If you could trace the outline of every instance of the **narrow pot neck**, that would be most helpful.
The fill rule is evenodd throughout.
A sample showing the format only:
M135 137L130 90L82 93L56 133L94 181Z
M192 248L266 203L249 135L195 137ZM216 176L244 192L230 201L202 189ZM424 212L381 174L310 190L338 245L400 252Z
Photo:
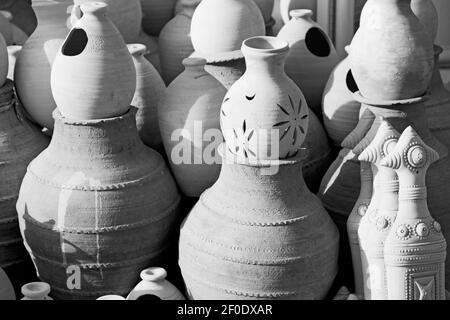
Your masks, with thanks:
M264 76L268 76L271 78L275 78L281 76L286 77L285 68L285 63L287 54L269 55L245 54L246 68L246 73L254 75L259 77Z

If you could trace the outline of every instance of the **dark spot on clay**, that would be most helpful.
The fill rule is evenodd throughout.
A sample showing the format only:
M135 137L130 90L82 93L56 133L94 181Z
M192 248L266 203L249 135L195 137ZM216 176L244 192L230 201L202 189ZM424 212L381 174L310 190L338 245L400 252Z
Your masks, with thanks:
M246 96L246 99L250 101L251 101L255 98L256 94L251 97L249 96Z
M319 57L327 57L330 55L331 51L330 45L326 36L323 31L316 27L312 27L314 28L309 29L307 33L306 32L305 42L308 49L311 53Z
M82 53L86 47L88 42L88 38L86 32L82 29L81 29L76 28L72 29L67 39L63 45L62 50L62 54L66 56L76 56Z
M346 77L346 84L348 89L353 93L359 91L358 85L357 84L354 78L351 70L349 70Z
M143 295L136 299L139 300L154 300L152 301L162 300L162 299L154 295L146 294L147 295Z

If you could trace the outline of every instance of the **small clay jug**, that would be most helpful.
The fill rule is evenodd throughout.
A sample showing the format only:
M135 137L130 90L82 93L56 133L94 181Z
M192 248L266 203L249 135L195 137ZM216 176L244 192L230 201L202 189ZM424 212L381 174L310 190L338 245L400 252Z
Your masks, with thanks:
M86 2L79 7L84 14L72 29L57 54L53 63L51 75L51 85L53 96L58 108L65 117L76 120L86 120L110 118L125 114L128 110L136 89L136 73L132 58L121 35L118 30L107 16L107 4L100 2Z
M144 270L139 274L142 280L130 293L125 300L186 300L182 294L176 287L166 280L167 274L166 270L162 268L149 268Z
M183 70L183 66L182 61L191 55L194 51L190 35L191 22L194 12L201 0L182 0L183 10L165 25L160 34L159 39L159 45L161 56L162 76L168 86Z
M299 9L308 9L312 11L313 13L313 20L316 20L315 13L317 9L317 0L279 0L279 8L282 19L284 24L288 23L291 19L290 13L292 10Z
M145 32L152 36L159 36L160 32L164 26L168 21L173 18L176 0L140 0L142 6L143 16L142 25Z
M419 20L414 14L411 8L411 0L368 0L363 9L361 15L360 27L352 40L350 60L353 75L363 96L370 99L379 100L399 100L422 96L426 93L431 79L433 68L433 40Z
M167 156L176 180L182 192L186 195L192 197L198 197L217 180L220 172L220 163L216 148L223 140L220 130L220 109L227 90L213 77L205 71L206 60L198 58L188 58L183 61L186 70L172 82L167 89L158 107L158 115L162 138ZM206 135L216 133L216 141L211 141Z
M49 284L44 282L34 282L26 284L21 288L21 292L24 297L20 300L53 300L52 298L48 296L51 291L51 288Z
M16 297L14 289L8 277L2 268L0 266L0 301L7 300L16 300Z
M162 142L159 127L157 110L159 101L163 95L166 87L161 77L157 71L149 61L144 56L148 49L142 44L129 44L128 48L132 56L136 72L136 90L131 105L138 107L137 118L137 126L140 137L146 145L159 151L162 151Z
M350 67L350 61L347 55L335 68L332 72L325 87L322 99L322 113L324 125L328 135L335 146L340 146L344 139L351 133L358 123L359 119L361 104L356 101L353 97L353 93L358 92L358 87L353 77ZM345 50L349 50L349 45Z
M7 45L5 40L3 36L0 34L0 88L4 85L7 78L9 65Z
M432 1L433 0L411 0L411 6L412 10L417 17L423 25L429 35L433 41L437 41L436 40L438 29L438 15L437 10Z
M320 117L322 116L321 105L322 95L326 84L333 69L339 61L337 53L330 39L319 25L312 20L313 11L304 9L290 11L292 18L280 31L277 37L288 41L291 49L286 61L286 72L302 90L311 109Z

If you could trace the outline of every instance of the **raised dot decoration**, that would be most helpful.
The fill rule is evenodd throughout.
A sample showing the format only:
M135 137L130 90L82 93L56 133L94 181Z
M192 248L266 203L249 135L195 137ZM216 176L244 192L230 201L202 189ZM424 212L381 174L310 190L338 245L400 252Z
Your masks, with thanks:
M419 169L424 167L427 163L427 155L426 151L423 146L419 145L418 142L414 142L410 144L410 145L405 151L403 157L404 155L404 160L406 165L409 170L417 174L419 173Z
M366 204L362 204L358 207L357 211L358 215L362 217L366 215L368 207L368 205Z
M384 217L379 217L376 221L376 225L378 230L383 231L383 230L387 230L390 226L391 225L390 220Z
M443 230L442 229L440 223L436 221L434 221L433 226L434 230L439 233Z
M418 237L423 238L427 237L430 233L430 229L429 228L425 223L421 222L416 225L415 230L418 236Z
M386 141L382 144L380 152L382 157L383 158L390 154L391 152L395 147L398 141L398 137L393 136L389 136L384 140Z
M402 240L405 240L410 238L412 233L409 226L405 225L402 225L398 227L396 233L397 237Z

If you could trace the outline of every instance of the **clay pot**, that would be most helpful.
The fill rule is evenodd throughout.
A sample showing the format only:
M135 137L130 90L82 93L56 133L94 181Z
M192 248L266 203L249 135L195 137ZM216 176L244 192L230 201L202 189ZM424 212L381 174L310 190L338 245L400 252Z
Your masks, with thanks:
M159 49L158 38L156 37L147 35L144 31L141 30L137 43L141 43L145 45L147 48L147 52L145 55L146 59L153 65L160 75L162 73L161 68Z
M22 37L21 33L27 37L31 35L35 30L38 24L37 18L29 0L2 0L0 6L0 10L7 11L11 14L12 18L13 30L13 38L15 44L23 44L15 41L15 36L19 34L21 38Z
M167 274L166 270L162 268L149 268L142 271L140 275L142 280L135 288L131 291L126 300L186 300L181 293L176 287L166 280Z
M185 195L192 197L199 197L203 191L211 186L218 178L220 171L220 163L213 161L217 159L217 146L223 139L220 130L220 107L227 90L213 77L204 70L206 60L197 58L188 58L183 61L186 70L170 84L158 106L158 114L160 127L166 153L176 180L180 188ZM212 141L205 136L213 131L220 136L219 142L214 141L215 148Z
M164 265L166 250L174 235L179 197L176 186L161 156L143 144L138 135L135 118L136 108L132 107L125 115L108 119L75 121L62 116L59 111L55 111L55 130L49 147L30 164L21 188L17 208L23 238L35 265L40 278L52 286L53 297L60 299L93 299L106 294L127 295L136 283L139 271L150 265ZM76 268L68 273L69 265ZM74 287L68 289L68 283Z
M27 167L32 159L38 155L48 144L48 139L35 129L24 117L22 110L15 102L12 81L7 80L6 84L0 89L0 161L2 164L0 171L2 178L0 186L0 267L7 267L16 265L22 262L26 259L26 252L23 247L18 226L17 213L15 209L15 205L19 191L20 185L25 174Z
M34 283L29 283L23 286L22 285L21 291L24 296L21 300L53 300L52 298L48 296L51 290L51 288L49 284L42 282L32 282Z
M0 301L9 300L16 300L14 289L8 277L1 267L0 268Z
M7 78L8 72L9 63L8 58L8 54L7 45L2 35L0 33L0 88L4 85Z
M222 171L217 182L201 196L200 200L183 223L179 243L179 263L189 297L193 299L256 299L260 300L289 299L323 299L329 290L337 271L338 239L337 230L318 200L307 188L302 177L302 162L305 153L301 150L297 156L286 160L259 161L255 164L236 156L225 145L220 150L223 158Z
M137 126L140 137L145 144L150 147L158 150L162 150L162 142L159 128L157 111L159 101L165 91L166 87L160 75L150 62L147 61L144 56L146 49L145 45L139 44L129 44L128 48L133 58L134 65L136 70L136 90L131 104L138 108L137 119Z
M322 114L325 128L329 137L336 146L340 146L343 141L356 126L359 120L360 108L360 103L354 100L353 93L359 90L350 69L350 62L349 57L345 57L335 68L332 72L325 87L322 99Z
M7 45L12 45L13 43L13 36L11 20L12 20L12 14L8 11L0 11L0 32L4 38L5 42L6 41Z
M18 58L21 52L22 48L22 46L16 45L12 46L8 46L7 48L8 54L8 61L9 63L7 79L14 80L14 75L15 65Z
M437 10L432 1L433 0L411 0L411 6L412 10L417 17L421 22L425 28L432 40L435 41L437 36L438 28L438 15Z
M144 31L150 35L154 36L158 36L160 32L164 26L169 20L173 18L176 0L140 0L142 5L143 17L142 24Z
M182 61L191 55L194 51L190 36L191 20L197 6L200 2L200 0L182 0L183 10L165 25L160 34L159 39L159 44L161 55L162 75L167 85L171 83L183 70L183 66Z
M361 16L360 28L356 33L351 44L352 53L350 57L352 73L361 92L366 98L382 100L398 100L421 96L426 92L431 79L433 67L433 40L424 27L414 14L411 8L411 0L368 0L362 11Z
M39 26L23 46L22 50L17 60L14 72L14 77L15 85L18 97L32 120L41 126L52 130L53 126L52 112L56 107L52 94L50 86L50 82L51 66L55 57L69 30L66 27L66 10L67 4L59 4L46 7L46 10L41 10L37 11L39 16Z
M100 2L89 2L81 5L82 17L70 32L59 51L53 63L51 75L51 89L58 108L65 117L80 120L85 120L109 118L121 115L127 112L136 88L136 74L132 58L118 30L106 16L107 5ZM98 45L99 41L102 45Z
M291 18L290 14L291 10L300 9L308 9L312 11L313 13L313 17L314 21L316 19L314 15L317 9L317 0L279 0L280 11L282 19L284 23L285 24L289 22Z
M108 5L108 16L120 32L126 43L137 42L141 29L142 11L140 3L140 0L129 0L125 1L121 0L101 0ZM80 9L80 5L89 2L94 2L97 0L74 0L74 4L71 15L72 28L83 14Z
M312 10L300 9L291 11L292 18L280 31L277 37L288 41L291 49L290 53L286 61L286 72L302 90L311 109L321 118L321 105L322 95L326 84L333 69L339 61L336 51L330 39L318 24L312 20Z

